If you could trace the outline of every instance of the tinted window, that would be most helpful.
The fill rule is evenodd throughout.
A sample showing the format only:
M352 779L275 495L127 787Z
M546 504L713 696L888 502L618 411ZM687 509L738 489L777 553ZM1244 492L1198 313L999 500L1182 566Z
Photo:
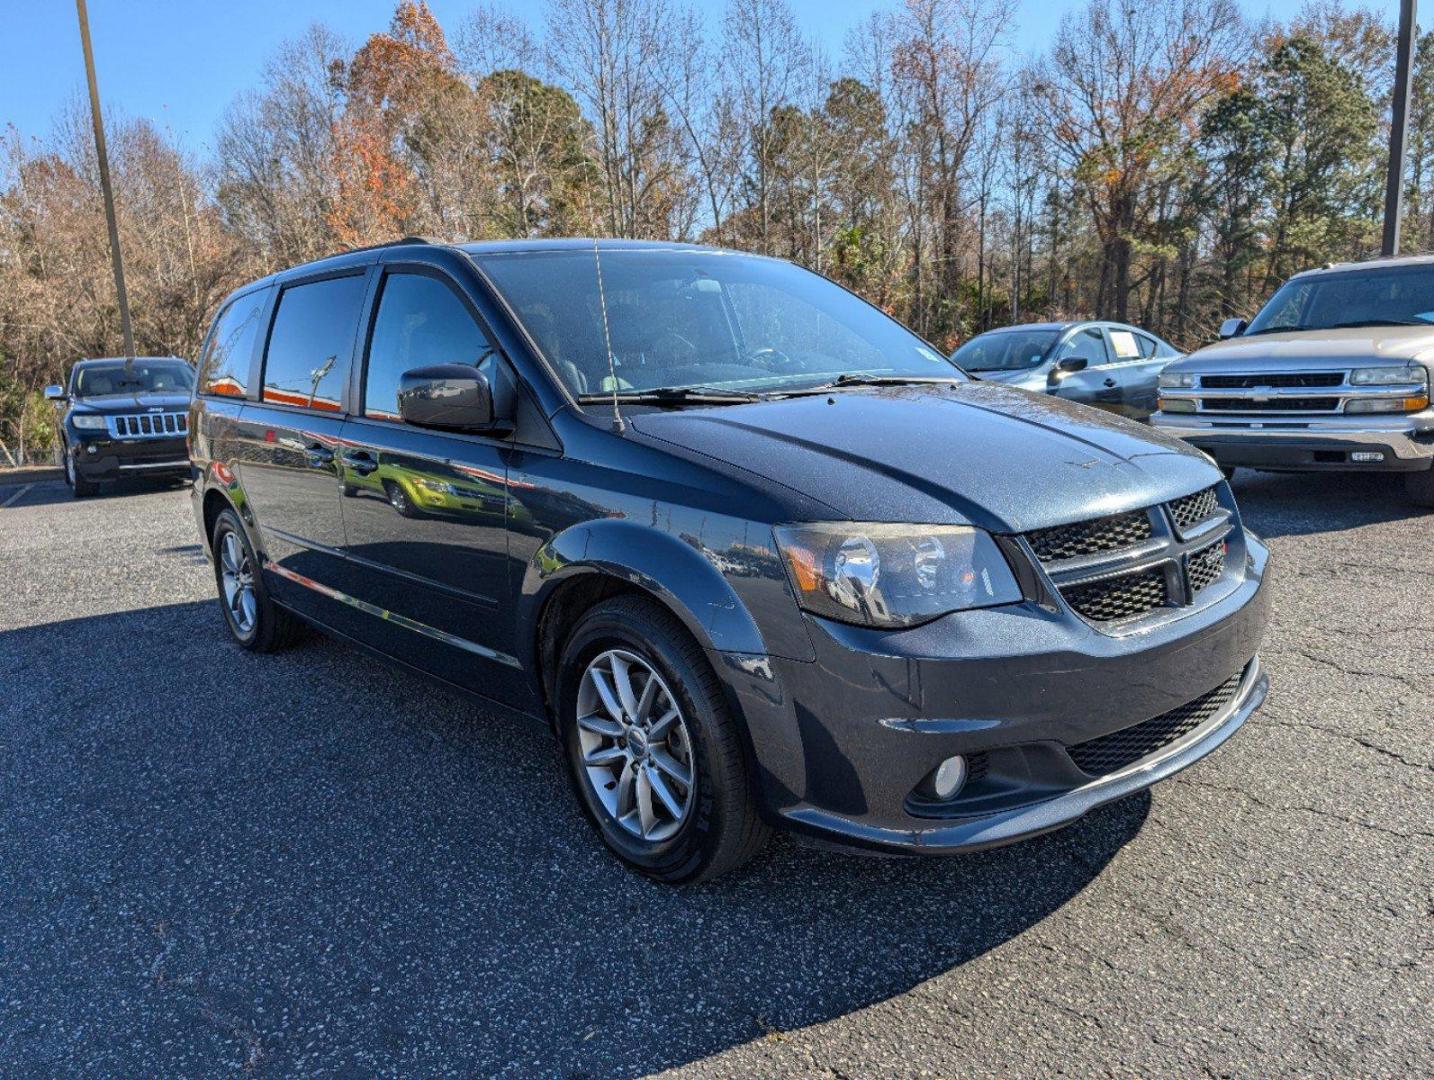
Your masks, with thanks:
M364 275L355 275L286 288L281 294L267 350L264 372L263 400L271 403L303 406L328 411L339 411L349 369L353 343L365 287Z
M1101 331L1097 328L1086 328L1077 333L1061 347L1058 355L1060 359L1077 357L1086 359L1091 365L1107 363L1107 352Z
M186 362L174 360L151 360L137 359L127 366L123 361L99 365L91 364L78 369L75 376L74 395L80 397L117 394L158 393L187 393L193 386L192 371Z
M619 390L704 386L761 391L813 386L847 373L962 378L949 361L884 313L818 275L782 261L729 253L679 250L606 250L601 253L602 290L592 250L483 256L481 264L553 367L576 394L598 393Z
M243 398L247 391L253 350L264 305L269 295L267 290L260 289L237 299L219 316L201 361L200 393Z
M1254 318L1245 334L1303 330L1317 330L1348 326L1434 324L1434 266L1423 265L1360 269L1293 280L1282 286Z
M364 415L387 420L398 420L397 390L400 376L409 369L449 363L477 365L490 346L463 302L445 283L432 277L413 274L392 274L385 279L369 352L364 395Z
M1058 331L1052 330L1034 331L1004 331L981 334L962 345L951 358L967 371L1025 370L1040 363L1058 336Z

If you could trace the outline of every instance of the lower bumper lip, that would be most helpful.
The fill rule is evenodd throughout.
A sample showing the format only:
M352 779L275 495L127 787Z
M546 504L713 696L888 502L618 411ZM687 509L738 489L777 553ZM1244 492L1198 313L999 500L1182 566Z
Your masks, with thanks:
M874 850L914 854L955 854L1003 845L1068 825L1096 808L1142 790L1202 759L1228 740L1262 704L1268 691L1268 679L1257 657L1246 667L1238 692L1224 711L1185 737L1126 768L1046 800L985 816L919 830L897 830L870 826L810 807L794 808L783 815L801 831L816 832L833 841Z

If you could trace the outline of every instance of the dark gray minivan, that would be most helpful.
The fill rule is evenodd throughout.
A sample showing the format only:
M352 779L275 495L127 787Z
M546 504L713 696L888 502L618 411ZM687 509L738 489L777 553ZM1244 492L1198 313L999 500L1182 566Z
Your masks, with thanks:
M677 244L559 241L449 245L407 241L332 257L255 282L226 300L204 344L190 419L196 512L230 634L248 650L271 650L308 622L485 700L550 724L561 741L574 792L602 839L628 864L671 883L709 878L743 862L775 826L854 848L893 853L952 853L987 847L1056 828L1191 764L1225 741L1259 706L1267 687L1256 653L1267 620L1266 549L1246 528L1217 467L1187 444L1090 408L970 378L922 339L834 283L780 260Z

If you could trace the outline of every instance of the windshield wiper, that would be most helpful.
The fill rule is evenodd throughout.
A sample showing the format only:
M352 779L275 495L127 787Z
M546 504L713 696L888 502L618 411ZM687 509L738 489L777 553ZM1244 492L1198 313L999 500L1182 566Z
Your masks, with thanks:
M828 382L809 387L799 388L782 392L789 395L819 393L846 386L880 386L944 384L964 381L960 374L954 373L949 376L924 376L916 375L845 373Z
M761 401L764 395L753 392L711 387L662 387L640 390L618 391L616 395L609 393L589 393L581 396L579 400L585 404L608 402L614 399L623 403L669 405L698 404L730 404Z
M1423 320L1413 319L1404 319L1383 318L1348 321L1331 324L1321 329L1352 328L1382 326L1430 326L1431 324Z

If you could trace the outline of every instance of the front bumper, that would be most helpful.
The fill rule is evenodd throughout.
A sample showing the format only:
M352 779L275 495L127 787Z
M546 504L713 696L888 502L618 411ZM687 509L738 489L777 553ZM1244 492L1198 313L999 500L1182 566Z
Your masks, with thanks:
M190 465L186 440L181 437L177 439L113 440L108 438L90 439L72 438L69 451L73 455L77 475L88 481L96 482L145 477L166 478L190 475Z
M1076 619L1032 605L958 613L916 630L888 636L812 621L815 662L724 655L723 675L747 723L767 816L777 823L839 845L899 853L955 853L1003 844L1066 825L1096 807L1144 788L1209 754L1239 728L1263 701L1268 683L1255 656L1268 618L1267 549L1246 532L1249 560L1244 581L1212 605L1151 629L1122 636L1103 634ZM1218 711L1178 738L1102 776L1078 769L1067 748L1162 717L1202 697L1238 675L1238 687ZM945 806L922 805L912 792L937 763L955 753L990 762L990 774Z
M1209 420L1194 414L1157 413L1151 418L1152 427L1185 440L1213 457L1220 465L1304 471L1419 471L1434 466L1434 409L1422 413L1387 417L1278 418ZM1374 461L1353 460L1351 453L1382 453L1382 459Z

